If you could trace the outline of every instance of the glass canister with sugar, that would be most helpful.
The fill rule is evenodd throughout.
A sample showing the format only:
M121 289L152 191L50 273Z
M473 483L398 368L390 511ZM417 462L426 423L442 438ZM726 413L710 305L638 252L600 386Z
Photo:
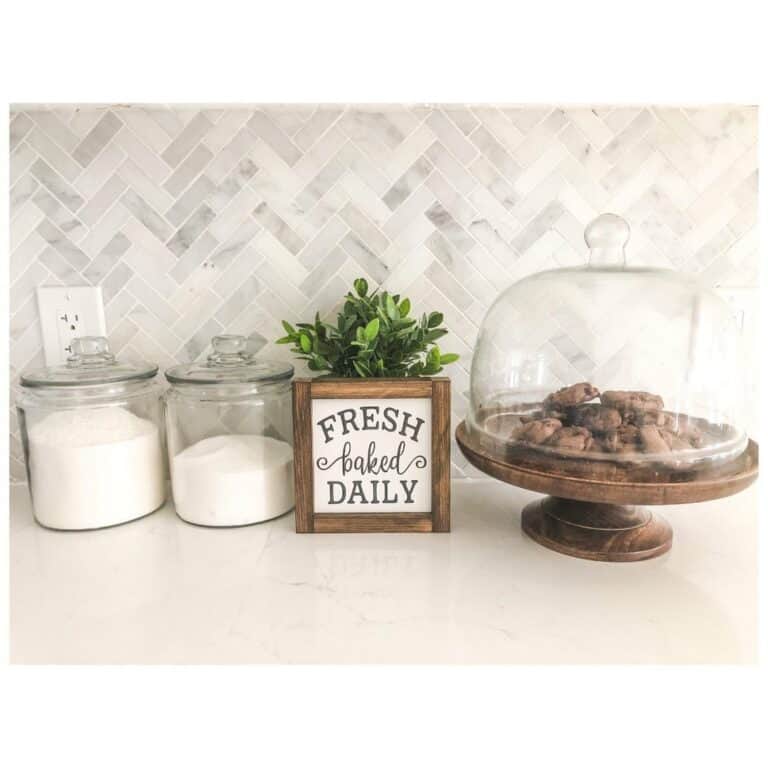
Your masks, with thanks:
M248 349L248 341L244 336L222 335L212 339L212 352L205 361L174 367L165 372L171 387L166 396L166 421L173 494L177 513L184 521L205 526L223 527L247 525L279 517L294 507L291 395L292 366L287 363L259 360Z
M35 519L45 527L64 530L81 530L101 528L140 518L159 508L164 503L166 481L162 446L163 428L160 388L156 381L157 365L146 362L132 363L116 360L104 337L82 337L72 340L72 352L65 364L37 369L23 373L20 380L22 391L17 403L29 484Z

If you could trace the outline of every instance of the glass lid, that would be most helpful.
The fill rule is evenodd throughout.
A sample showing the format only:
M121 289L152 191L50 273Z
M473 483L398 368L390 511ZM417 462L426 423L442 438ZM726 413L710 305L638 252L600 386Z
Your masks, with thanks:
M106 337L75 337L71 343L71 353L64 365L52 366L32 370L21 375L20 380L23 387L71 387L114 383L153 378L158 370L158 366L148 362L139 362L133 363L118 361L110 351Z
M501 456L529 456L672 465L733 457L747 446L744 406L750 375L739 325L727 302L692 275L665 269L627 267L625 251L631 233L627 221L613 214L603 214L589 224L584 233L590 257L586 265L535 273L510 286L494 302L483 321L472 361L469 429Z
M230 384L261 382L265 383L292 378L294 367L288 363L256 359L254 354L248 351L248 339L240 335L219 335L212 338L212 352L205 361L172 367L166 371L165 376L170 383L209 384L226 383Z

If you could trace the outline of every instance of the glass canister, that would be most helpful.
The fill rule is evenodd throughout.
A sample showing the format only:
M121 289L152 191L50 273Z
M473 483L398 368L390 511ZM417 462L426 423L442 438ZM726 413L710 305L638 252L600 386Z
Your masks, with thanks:
M294 507L291 386L293 368L290 364L256 359L248 350L248 342L244 336L222 335L212 338L212 352L205 362L172 367L164 374L172 386L166 394L166 422L173 495L177 514L185 521L199 525L221 527L248 525L281 516Z
M72 353L65 364L25 372L19 380L23 389L17 403L34 516L45 527L64 530L84 530L106 527L142 517L161 507L165 498L162 407L159 384L154 380L159 367L150 363L118 362L109 350L107 339L102 337L83 337L72 340Z

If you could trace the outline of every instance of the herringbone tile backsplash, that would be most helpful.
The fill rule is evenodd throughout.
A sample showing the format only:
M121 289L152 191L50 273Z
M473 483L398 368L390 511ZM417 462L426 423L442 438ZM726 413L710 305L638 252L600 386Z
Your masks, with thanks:
M329 313L357 275L411 297L416 310L443 310L451 333L442 346L463 356L452 368L455 420L463 416L473 345L483 314L502 288L532 272L584 261L583 227L596 214L610 210L626 217L634 230L627 257L634 263L694 271L734 298L749 333L758 271L757 228L757 109L750 107L584 107L463 105L105 106L13 106L10 116L10 335L12 399L20 370L44 363L35 296L36 285L102 284L111 346L119 355L153 359L163 366L204 356L210 336L223 332L249 334L265 357L288 358L287 349L270 343L281 333L279 320ZM24 479L23 459L15 412L11 414L11 477ZM454 452L454 477L474 474Z

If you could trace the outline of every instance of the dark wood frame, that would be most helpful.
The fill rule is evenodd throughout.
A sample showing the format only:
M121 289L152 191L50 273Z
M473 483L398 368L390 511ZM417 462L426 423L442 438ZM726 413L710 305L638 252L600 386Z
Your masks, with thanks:
M293 381L294 474L295 480L295 517L297 533L397 532L450 532L450 380L445 377L385 379L343 379L322 377L313 379L298 378ZM385 399L408 398L430 398L432 419L432 513L387 512L383 513L314 513L312 422L312 399L351 399L355 398Z

